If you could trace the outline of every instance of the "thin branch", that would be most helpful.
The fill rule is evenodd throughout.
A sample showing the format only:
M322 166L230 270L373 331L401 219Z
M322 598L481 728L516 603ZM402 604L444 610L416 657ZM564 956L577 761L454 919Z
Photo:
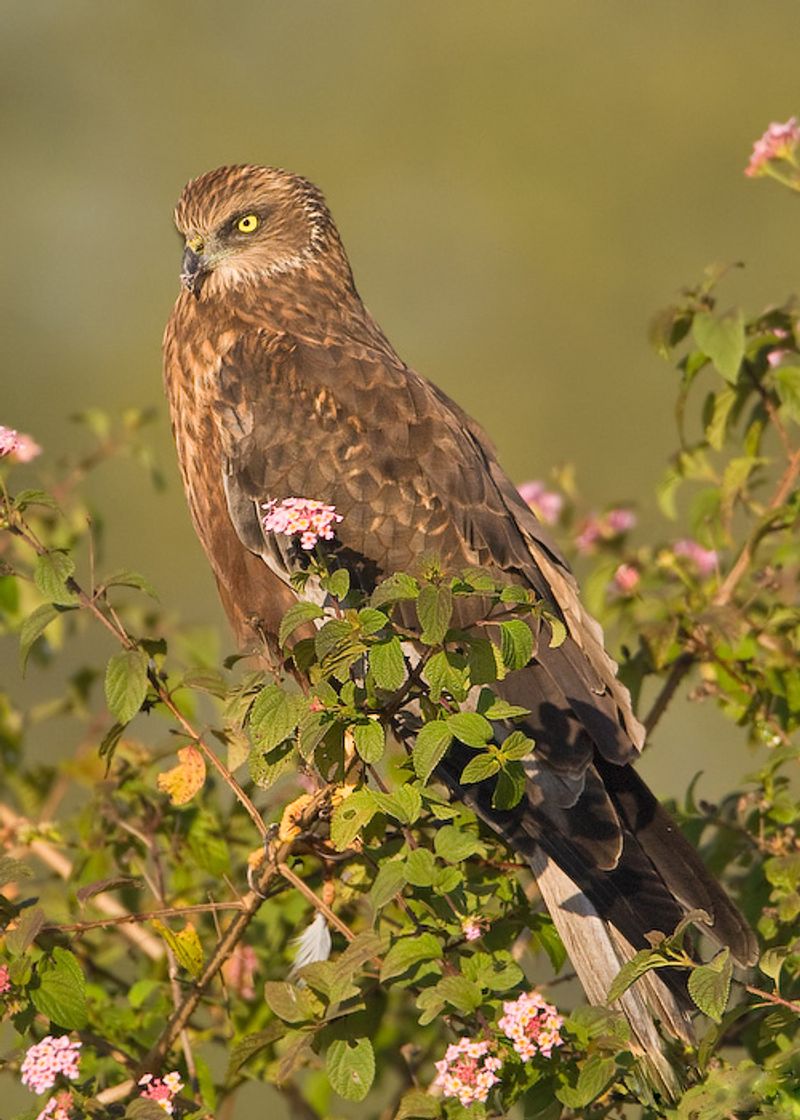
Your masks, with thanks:
M661 719L683 680L689 672L695 661L695 655L687 651L678 656L671 666L670 671L663 685L643 722L648 737Z
M277 864L277 870L279 874L305 897L319 912L323 914L327 921L342 933L349 942L355 940L355 935L345 923L283 862L282 862Z
M41 927L47 931L70 933L83 933L98 928L103 928L131 923L142 923L158 919L173 917L182 918L192 914L213 913L228 910L242 911L243 907L242 901L199 904L175 907L165 907L144 912L134 912L112 917L84 922L67 924L49 923Z
M800 1015L800 1002L788 1000L774 993L770 993L751 985L745 985L745 990L770 1004L782 1006L790 1010L796 1015Z

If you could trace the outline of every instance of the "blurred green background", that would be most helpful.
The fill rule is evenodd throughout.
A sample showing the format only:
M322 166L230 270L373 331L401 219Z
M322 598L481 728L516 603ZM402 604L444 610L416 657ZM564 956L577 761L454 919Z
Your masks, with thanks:
M591 503L638 499L645 532L658 524L650 495L674 441L675 375L650 352L645 330L652 313L712 261L746 261L723 291L754 309L785 296L796 282L795 198L771 185L742 176L752 142L768 124L800 109L797 62L800 9L796 1L672 0L668 3L429 0L190 0L114 2L2 0L0 47L2 138L0 293L4 348L0 422L33 433L51 461L74 448L81 436L66 416L85 407L157 406L161 415L153 436L169 488L159 496L131 463L112 465L93 483L95 500L108 517L106 566L142 569L189 622L219 626L224 649L232 648L208 571L189 523L177 475L160 384L160 336L177 290L180 246L171 224L171 210L185 180L227 161L273 163L301 172L323 186L339 225L364 298L404 358L440 385L486 426L514 478L544 477L552 465L572 460ZM661 796L681 794L695 769L707 768L700 792L713 797L748 765L737 731L707 708L677 704L642 766ZM3 675L16 674L16 650L6 648ZM30 696L50 685L40 676L25 685Z

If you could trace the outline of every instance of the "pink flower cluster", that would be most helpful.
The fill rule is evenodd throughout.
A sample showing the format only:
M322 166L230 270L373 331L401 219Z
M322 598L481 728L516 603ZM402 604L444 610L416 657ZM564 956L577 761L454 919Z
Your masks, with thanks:
M244 1000L252 1000L255 996L254 978L258 963L258 959L254 949L249 945L245 945L239 942L231 955L222 966L222 972L226 983L231 990Z
M9 969L7 965L2 965L0 968L0 995L4 995L10 991L12 987L9 977Z
M745 173L749 177L757 177L765 174L770 161L783 159L794 162L795 150L800 139L800 125L794 116L784 123L773 122L755 144Z
M437 1074L432 1086L441 1090L444 1096L457 1098L463 1107L467 1107L476 1102L485 1102L491 1087L500 1081L497 1072L503 1064L500 1059L490 1055L490 1043L486 1041L475 1041L463 1037L458 1042L449 1045L444 1058L436 1063Z
M174 1110L173 1099L183 1088L183 1084L180 1075L176 1070L160 1078L156 1078L151 1074L146 1074L139 1080L138 1084L145 1087L140 1094L141 1098L156 1101L167 1115L173 1115Z
M74 1103L72 1094L68 1091L62 1091L49 1099L36 1118L36 1120L71 1120L72 1110Z
M591 553L598 542L612 540L628 532L634 528L637 522L636 514L628 508L621 507L613 509L602 515L591 514L584 522L579 533L575 539L576 547L581 554Z
M503 1003L504 1015L498 1020L498 1026L512 1042L514 1048L523 1060L529 1060L539 1053L546 1058L550 1057L554 1048L562 1045L563 1041L560 1032L563 1022L555 1007L546 1002L536 991L522 994L516 1001L507 1001Z
M7 457L16 462L27 463L39 455L43 449L28 435L7 427L0 425L0 458Z
M614 573L613 580L613 586L618 593L624 596L629 596L633 594L640 582L641 576L639 571L634 565L627 563L621 563Z
M311 499L294 497L290 497L281 501L273 500L263 503L261 508L266 511L262 519L265 531L280 533L289 536L300 535L301 549L312 550L320 539L333 540L335 523L343 521L343 517L335 512L335 506L325 505Z
M66 1034L58 1037L48 1036L29 1048L21 1066L21 1082L33 1092L38 1094L46 1092L53 1087L58 1076L62 1075L73 1082L79 1078L80 1041L71 1042Z
M673 549L675 556L688 560L702 578L714 573L718 565L719 558L716 550L703 548L697 541L690 539L683 539L676 542Z
M546 524L553 524L557 522L563 508L564 502L563 496L557 492L547 489L545 483L539 480L532 480L522 483L519 487L519 492L524 501L529 505L540 521Z
M461 923L462 932L466 941L470 942L479 939L483 934L486 923L483 919L472 917L465 917Z

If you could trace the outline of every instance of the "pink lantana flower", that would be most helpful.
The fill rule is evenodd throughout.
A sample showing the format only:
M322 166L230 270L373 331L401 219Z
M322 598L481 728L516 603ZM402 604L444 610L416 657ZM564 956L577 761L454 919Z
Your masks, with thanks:
M74 1082L79 1077L80 1041L71 1042L67 1035L57 1037L48 1036L29 1048L21 1065L21 1083L35 1093L40 1094L52 1089L59 1074Z
M467 1107L476 1102L485 1102L493 1085L499 1082L498 1072L503 1062L490 1054L490 1043L486 1041L474 1041L466 1037L448 1046L444 1058L436 1063L437 1074L432 1087L439 1089L445 1097L457 1098L463 1107Z
M258 963L258 958L252 946L245 945L240 942L222 966L222 972L227 985L231 989L244 1000L252 1000L255 996L254 978Z
M683 539L676 542L673 549L675 556L688 560L700 576L707 577L716 570L719 562L719 557L716 550L705 548L693 539Z
M271 500L262 504L261 508L265 511L262 521L265 530L291 536L299 535L301 548L307 551L312 550L319 540L332 540L335 534L334 524L342 521L343 517L335 512L335 507L323 504L311 499L295 497L290 497L281 501Z
M71 1120L74 1103L72 1094L68 1091L63 1091L50 1098L35 1120Z
M629 596L636 590L641 578L640 573L636 567L627 563L622 563L616 570L613 577L613 586L622 595Z
M461 927L465 940L469 942L474 941L480 938L488 924L484 918L466 917L462 919Z
M139 1080L138 1084L144 1087L139 1097L157 1102L164 1112L171 1116L174 1112L173 1098L184 1088L180 1075L176 1070L160 1078L156 1078L151 1074L146 1074Z
M510 1039L515 1050L524 1061L530 1060L538 1053L547 1058L551 1057L553 1049L564 1044L560 1031L563 1024L563 1019L554 1006L549 1004L536 991L522 994L516 1001L507 1001L503 1003L504 1015L498 1020L498 1027Z
M794 163L796 147L800 139L800 125L794 116L784 123L773 122L755 144L745 173L749 177L758 177L767 173L767 167L770 161L783 159Z
M557 522L563 508L564 502L563 496L557 492L547 489L545 483L539 480L530 480L521 484L518 489L521 496L541 521L546 524L553 524Z
M2 965L0 968L0 995L4 995L10 991L12 987L9 977L9 969L7 965Z
M0 458L6 458L19 463L27 463L42 453L42 448L28 435L7 427L0 425Z
M582 554L588 554L594 551L595 545L602 541L610 541L628 532L634 528L637 522L636 514L630 509L623 507L614 508L602 515L591 514L585 519L575 540L576 549Z

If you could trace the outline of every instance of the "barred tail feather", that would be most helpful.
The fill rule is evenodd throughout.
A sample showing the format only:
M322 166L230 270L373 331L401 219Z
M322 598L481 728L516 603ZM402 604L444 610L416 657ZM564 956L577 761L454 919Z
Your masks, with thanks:
M528 857L540 891L589 1001L601 1005L606 1003L608 990L622 965L634 955L635 950L615 928L601 918L588 898L553 860L539 850ZM654 972L640 978L618 1001L631 1027L634 1045L654 1087L669 1099L678 1098L681 1088L677 1075L665 1056L655 1021L660 1020L671 1033L688 1043L694 1041L689 1019L676 997Z

